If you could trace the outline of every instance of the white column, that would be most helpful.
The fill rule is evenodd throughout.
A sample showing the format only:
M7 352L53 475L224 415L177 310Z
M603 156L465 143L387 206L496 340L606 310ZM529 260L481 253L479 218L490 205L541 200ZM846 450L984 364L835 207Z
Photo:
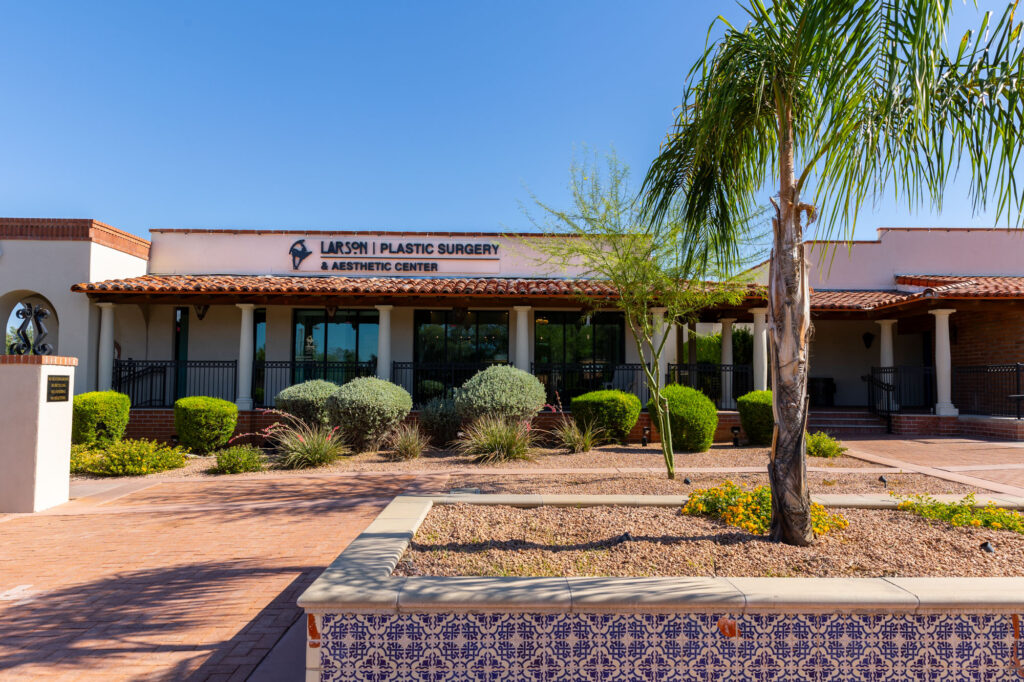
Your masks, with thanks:
M102 302L97 304L100 310L100 321L97 364L97 390L102 391L111 390L112 384L114 352L114 303L108 302Z
M767 307L750 309L754 319L753 340L753 390L767 390L767 372L768 368L767 355L767 326L766 321Z
M958 412L951 400L951 358L949 332L949 317L956 309L937 309L929 311L935 318L935 365L937 400L935 407L935 414L939 416L957 416Z
M665 319L666 308L651 308L651 311L654 333L652 337L655 344L661 344L662 340L669 334L671 326ZM671 339L665 341L658 364L658 374L660 383L664 385L667 380L670 355L672 355Z
M879 353L879 367L894 367L893 336L893 330L898 320L890 319L876 321L881 326Z
M254 358L254 340L253 317L254 304L235 304L241 311L241 319L239 335L239 347L237 371L237 382L236 404L240 410L252 410L254 405L252 394L252 377Z
M391 349L391 317L392 305L376 305L375 308L379 311L378 334L377 363L376 376L381 379L391 381L392 360Z
M732 330L732 325L736 318L722 318L720 321L722 327L721 332L721 365L733 365ZM730 367L730 371L721 370L721 404L720 409L734 409L732 390L732 378L733 374Z
M519 369L526 372L530 372L530 332L529 319L531 308L530 306L514 306L515 318L516 348L514 356L514 366Z

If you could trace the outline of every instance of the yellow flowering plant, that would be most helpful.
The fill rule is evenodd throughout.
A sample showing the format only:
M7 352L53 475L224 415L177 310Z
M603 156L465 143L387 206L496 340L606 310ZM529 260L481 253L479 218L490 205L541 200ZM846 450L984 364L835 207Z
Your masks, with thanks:
M768 533L771 520L771 492L769 486L758 486L748 491L730 480L719 486L695 490L690 495L682 510L684 514L708 516L745 530L751 533L763 535ZM849 521L840 514L828 512L821 504L813 503L811 507L812 528L817 536L830 532L847 528Z
M927 495L919 495L903 497L893 494L899 500L898 509L909 512L927 519L943 521L955 527L969 526L1011 531L1024 534L1024 516L1019 512L998 507L990 503L983 507L977 507L974 492L956 502L946 503L938 501Z

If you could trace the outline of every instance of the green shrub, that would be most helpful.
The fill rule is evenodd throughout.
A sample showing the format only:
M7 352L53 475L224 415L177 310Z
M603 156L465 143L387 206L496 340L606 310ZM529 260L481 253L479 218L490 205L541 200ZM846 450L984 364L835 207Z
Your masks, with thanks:
M236 445L216 451L216 464L213 471L222 474L230 474L260 471L264 469L264 457L261 449L253 445Z
M806 449L807 455L812 457L831 458L839 457L845 453L847 449L839 442L827 433L819 431L812 434L808 433L805 436Z
M773 437L774 425L774 416L772 406L772 392L767 390L750 392L738 398L736 402L742 427L751 445L770 445Z
M72 442L76 444L104 444L123 439L128 422L131 404L129 396L113 391L86 392L73 397Z
M713 334L690 336L691 340L696 338L697 348L697 363L708 363L718 365L721 361L721 335L719 331ZM741 327L734 327L732 331L733 347L733 364L750 365L753 360L753 336L751 331ZM689 358L688 349L684 345L682 357Z
M293 418L290 422L281 422L272 429L269 438L270 442L274 445L278 453L280 467L287 469L302 469L319 467L332 463L341 457L350 454L338 426L330 427L319 424L307 424Z
M363 377L352 380L335 391L328 401L331 423L341 427L350 443L359 451L366 451L379 445L388 433L408 415L412 408L412 398L406 390L390 382L374 377Z
M618 390L600 390L583 394L572 399L570 405L571 412L578 423L585 426L592 426L604 432L607 437L624 444L629 433L637 423L642 406L638 396Z
M456 442L456 449L462 454L470 456L476 463L490 463L531 459L530 452L533 446L535 435L527 421L515 421L489 415L481 417L473 422L464 429Z
M338 389L339 385L325 380L315 379L291 386L278 393L275 399L275 408L294 416L307 423L329 424L328 400Z
M530 420L543 408L546 398L544 387L537 378L526 372L508 365L493 365L472 376L455 394L456 411L463 420L470 421L486 416L507 420Z
M172 447L150 440L133 440L129 439L114 442L100 446L81 447L72 450L72 473L86 473L103 476L128 476L143 475L183 467L186 462L186 454L181 447Z
M435 397L426 403L422 408L419 415L419 422L426 433L436 445L445 446L452 442L457 437L462 421L456 410L454 398L448 397Z
M586 422L581 426L577 419L563 418L549 431L556 447L560 447L573 454L588 452L602 442L607 441L608 437L603 429L592 422Z
M407 461L420 457L429 444L429 438L422 432L417 424L403 423L394 429L388 439L390 450L384 454L386 458L393 461Z
M711 446L718 421L717 411L712 401L701 392L691 388L673 384L665 387L662 391L662 396L668 401L673 450L680 452L702 452L708 450Z
M175 427L180 444L194 453L205 454L220 448L228 442L235 430L238 416L238 407L233 403L218 398L197 396L178 399L174 406Z
M70 473L75 474L89 473L94 466L94 462L99 455L97 451L93 450L94 445L82 444L73 444L71 447L70 462Z
M895 496L900 500L897 508L928 519L946 522L955 527L982 527L995 530L1005 530L1024 534L1024 514L1018 511L997 507L991 502L980 508L976 506L975 493L970 493L957 502L942 503L927 495L917 495L906 497Z
M418 388L421 399L429 400L442 395L445 393L445 384L436 380L426 379L419 382Z

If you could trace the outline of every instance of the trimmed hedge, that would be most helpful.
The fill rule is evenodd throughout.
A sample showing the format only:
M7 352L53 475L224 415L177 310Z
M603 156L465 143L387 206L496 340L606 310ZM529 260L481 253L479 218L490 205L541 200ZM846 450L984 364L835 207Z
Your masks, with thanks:
M772 392L768 390L762 391L752 391L740 397L736 401L742 427L751 445L770 445L772 440L775 422L772 406Z
M128 423L131 404L129 396L115 391L86 392L73 397L72 443L87 445L112 443L122 439Z
M339 426L349 441L358 452L376 448L392 429L402 422L412 409L412 398L405 389L390 382L374 377L361 377L353 380L338 388L328 401L331 424Z
M543 407L547 398L544 387L536 377L524 371L508 365L493 365L477 373L463 384L455 393L455 406L460 417L466 421L473 421L482 417L493 417L509 420L531 420Z
M573 398L570 403L570 409L574 419L582 426L589 425L603 430L607 437L620 443L625 443L629 433L636 424L642 407L641 402L637 396L620 390L599 390L586 393Z
M175 402L174 408L175 428L180 444L194 453L203 454L216 450L226 444L233 434L237 425L238 409L234 403L217 398L200 396L182 398Z
M662 391L662 396L667 399L669 406L669 416L672 433L672 442L673 450L679 452L702 452L710 449L718 422L717 410L713 402L701 392L692 388L674 384L665 387ZM653 418L652 400L648 405Z
M329 398L340 388L337 384L319 379L315 379L288 387L278 393L275 399L275 408L290 414L307 423L325 425L329 424L329 413L327 405Z

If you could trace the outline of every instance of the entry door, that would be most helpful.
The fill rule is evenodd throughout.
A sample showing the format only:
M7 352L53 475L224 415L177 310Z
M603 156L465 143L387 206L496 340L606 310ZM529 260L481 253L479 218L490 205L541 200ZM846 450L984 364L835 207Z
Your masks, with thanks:
M188 353L188 341L189 311L187 307L177 307L175 311L174 342L174 357L175 361L174 390L175 400L188 396L188 371L187 367Z

